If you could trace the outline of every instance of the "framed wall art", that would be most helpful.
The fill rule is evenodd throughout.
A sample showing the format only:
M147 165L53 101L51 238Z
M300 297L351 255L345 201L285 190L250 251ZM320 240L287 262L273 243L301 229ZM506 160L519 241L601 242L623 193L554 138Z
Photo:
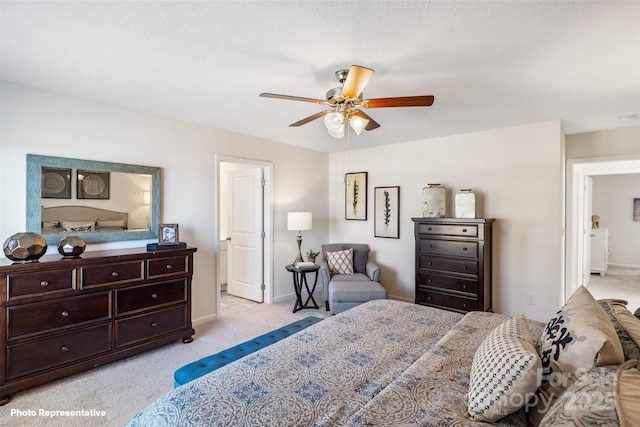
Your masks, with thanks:
M345 220L367 220L367 172L359 172L355 173L345 173Z
M72 168L61 168L47 167L43 166L42 168L41 181L41 198L71 199L71 178Z
M640 222L640 198L634 198L633 201L633 221Z
M179 243L179 233L178 224L160 224L159 229L158 236L160 245L167 244L175 244Z
M386 238L399 238L399 210L400 186L392 186L390 187L374 187L374 236Z
M77 169L77 199L109 199L110 183L110 172L106 171L94 171L81 169Z

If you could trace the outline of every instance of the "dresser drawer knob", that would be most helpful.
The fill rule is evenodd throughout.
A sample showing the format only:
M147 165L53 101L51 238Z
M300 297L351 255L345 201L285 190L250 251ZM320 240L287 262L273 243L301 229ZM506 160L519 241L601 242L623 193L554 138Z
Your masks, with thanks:
M432 264L432 262L428 262L427 265L431 266Z
M462 232L465 233L467 232L467 229L462 229Z
M469 249L467 247L463 247L462 249L463 251L467 251Z
M433 245L431 244L429 244L429 248L433 248Z
M467 270L468 268L468 266L463 266L463 270Z
M467 285L465 284L463 284L462 288L465 289L467 289Z
M67 317L69 316L69 312L65 310L66 311L62 311L61 314L62 317Z
M111 276L114 277L118 277L119 275L120 274L116 271L115 271L111 273Z
M432 279L427 279L427 283L432 283Z
M157 299L158 298L158 294L157 293L153 293L151 297L154 299Z
M467 307L467 303L463 303L463 308L466 308Z
M432 227L428 227L427 230L430 231L432 230Z
M68 352L69 348L68 346L64 345L62 345L60 349L63 352Z
M151 326L155 328L156 327L159 325L155 322L153 322L152 321Z
M432 299L431 295L430 297L429 295L427 298L428 301L431 301Z
M170 264L167 264L166 267L167 270L170 270L174 267Z
M45 287L49 285L49 282L45 280L44 280L40 282L40 285L43 287Z

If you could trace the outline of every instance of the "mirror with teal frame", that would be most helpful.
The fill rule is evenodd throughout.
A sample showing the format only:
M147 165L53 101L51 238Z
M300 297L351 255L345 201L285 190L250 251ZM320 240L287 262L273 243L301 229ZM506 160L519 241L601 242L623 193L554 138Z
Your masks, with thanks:
M67 235L80 235L86 243L117 242L115 241L157 239L157 232L160 221L161 193L161 168L155 167L67 158L27 154L27 181L26 190L27 204L26 208L27 220L27 231L39 233L43 235L49 245L57 245L61 238ZM150 177L150 188L144 188L136 190L141 204L148 204L150 211L144 225L136 228L111 231L104 231L78 232L67 232L63 231L53 234L48 234L43 227L42 216L43 200L43 167L62 170L71 170L75 173L68 177L67 185L74 186L78 175L77 171L102 171L100 173L129 174L134 178L137 176L146 178ZM79 199L77 192L71 196L67 194L61 198L66 200L59 203L66 206L82 204L84 199ZM94 207L109 209L109 199L115 196L105 196L102 200L86 200ZM53 199L47 198L48 203Z

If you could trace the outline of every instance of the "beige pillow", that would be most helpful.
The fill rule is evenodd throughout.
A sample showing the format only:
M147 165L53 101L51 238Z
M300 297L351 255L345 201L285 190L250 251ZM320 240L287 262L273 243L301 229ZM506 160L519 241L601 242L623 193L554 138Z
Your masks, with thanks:
M609 319L607 314L585 287L581 286L574 293L558 313L554 315L544 329L536 346L542 361L543 373L542 383L538 391L536 406L529 415L532 423L537 426L544 415L552 405L554 400L576 381L578 377L596 366L616 365L624 362L623 350L613 325Z
M353 274L353 248L348 248L350 249L339 251L331 252L327 252L327 259L329 270L331 274L346 274L350 275Z
M625 304L621 304L620 300L614 300L609 304L612 309L614 316L630 337L639 347L640 345L640 319L636 317L627 309Z
M475 353L471 370L468 398L468 411L471 418L475 421L484 421L493 422L523 407L530 397L534 395L539 385L541 362L530 335L528 323L524 316L520 315L509 320L495 328L485 339Z
M640 426L640 410L638 410L638 396L640 396L640 361L636 360L630 360L621 366L618 370L614 387L614 394L616 402L616 407L621 427L627 427Z

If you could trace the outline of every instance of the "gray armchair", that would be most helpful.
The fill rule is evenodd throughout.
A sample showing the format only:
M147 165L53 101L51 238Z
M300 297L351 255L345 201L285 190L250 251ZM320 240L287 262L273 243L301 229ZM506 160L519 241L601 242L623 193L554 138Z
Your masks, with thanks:
M375 263L368 261L369 245L364 244L334 243L322 245L322 257L320 273L323 287L323 298L325 302L326 310L336 314L368 301L376 299L387 299L387 293L383 286L379 283L380 269ZM353 262L354 274L337 274L331 275L327 260L327 252L341 251L353 247Z

